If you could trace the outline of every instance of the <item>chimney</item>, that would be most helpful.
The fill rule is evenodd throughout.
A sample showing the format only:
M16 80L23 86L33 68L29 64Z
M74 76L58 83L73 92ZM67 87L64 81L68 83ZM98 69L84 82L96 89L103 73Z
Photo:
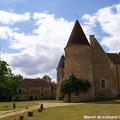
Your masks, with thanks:
M92 45L94 41L95 37L95 35L90 35L89 38L91 46Z

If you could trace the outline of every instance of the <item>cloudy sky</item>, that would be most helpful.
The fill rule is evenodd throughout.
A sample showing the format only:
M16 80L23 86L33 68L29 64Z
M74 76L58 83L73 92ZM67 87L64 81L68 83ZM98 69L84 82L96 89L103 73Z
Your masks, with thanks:
M106 52L120 52L120 1L118 0L60 0L0 0L0 33L1 59L7 61L11 68L14 74L20 74L25 77L32 78L41 77L46 74L50 76L54 81L56 78L56 68L58 64L60 58L63 53L64 55L64 47L65 47L76 19L78 19L87 37L92 34L94 34L99 42L102 46Z

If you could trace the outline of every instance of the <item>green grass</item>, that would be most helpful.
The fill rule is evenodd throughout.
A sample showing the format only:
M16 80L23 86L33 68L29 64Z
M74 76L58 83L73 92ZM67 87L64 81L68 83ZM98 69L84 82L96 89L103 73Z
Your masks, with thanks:
M13 110L13 103L17 104L16 105L16 109L20 108L24 108L33 106L38 105L43 102L55 102L53 103L57 102L55 103L60 102L64 102L62 101L61 101L57 100L59 101L55 100L38 100L34 101L27 101L13 102L0 102L0 111Z
M28 117L26 112L24 113L21 114L24 115L25 120L92 120L90 119L85 119L84 116L86 115L91 116L95 115L96 116L115 116L113 115L119 116L120 114L120 102L116 100L111 100L113 101L109 100L111 101L105 101L93 102L80 104L67 106L62 107L58 107L48 108L44 109L43 112L38 112L37 110L33 111L33 117ZM13 116L7 117L0 120L14 120L14 118L19 118L19 115L15 115ZM110 119L105 119L108 120ZM94 120L96 120L95 118Z
M27 114L28 113L24 113L25 120L84 120L84 115L90 115L90 116L94 115L98 116L99 114L99 116L106 115L106 116L108 115L112 116L113 115L119 115L120 108L120 104L119 106L115 104L114 105L114 106L110 104L79 104L81 105L76 105L60 107L48 108L44 110L42 111L44 112L37 112L37 110L32 112L34 116L32 117L28 117ZM11 116L0 120L14 120L12 119L17 118L20 116L18 115L14 115L16 116Z
M21 108L30 107L31 106L38 105L38 103L34 102L30 103L32 102L14 102L16 104L16 108ZM1 104L0 102L0 110L2 111L9 110L13 110L13 102L2 102Z

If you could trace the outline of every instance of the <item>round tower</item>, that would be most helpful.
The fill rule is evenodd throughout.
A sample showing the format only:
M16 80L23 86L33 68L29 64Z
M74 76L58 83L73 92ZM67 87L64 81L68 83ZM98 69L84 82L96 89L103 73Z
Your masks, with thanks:
M69 39L67 44L64 50L65 50L65 69L64 67L65 76L67 76L71 74L73 74L77 77L84 80L89 80L87 81L91 82L92 86L93 86L94 86L93 79L93 67L92 52L92 48L89 43L78 21L78 19L75 24ZM93 87L92 87L90 91L86 94L81 96L73 97L73 102L79 101L77 102L84 100L82 101L89 99L94 99L94 92Z

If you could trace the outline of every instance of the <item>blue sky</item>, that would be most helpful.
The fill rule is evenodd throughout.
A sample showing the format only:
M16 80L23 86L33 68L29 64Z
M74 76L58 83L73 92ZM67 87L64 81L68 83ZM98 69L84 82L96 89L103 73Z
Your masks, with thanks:
M6 60L12 69L15 74L20 74L26 77L30 77L34 78L37 77L41 77L46 74L50 76L55 80L56 78L56 69L59 59L64 52L64 47L65 47L76 19L78 19L88 39L90 34L94 34L99 42L102 46L106 52L120 52L120 0L89 0L91 1L85 0L84 1L78 0L39 0L0 0L0 35L1 55L1 59ZM77 13L77 18L76 16Z
M58 18L62 17L66 19L72 21L70 20L75 20L75 15L78 14L80 19L84 14L91 14L95 13L98 9L113 5L114 4L118 4L119 2L119 0L91 0L90 2L87 0L82 1L78 0L71 1L69 0L30 0L0 0L0 8L1 10L5 10L9 11L11 10L17 13L21 13L22 14L29 11L31 13L37 12L41 12L48 11L48 13L53 14L55 14L56 18Z

